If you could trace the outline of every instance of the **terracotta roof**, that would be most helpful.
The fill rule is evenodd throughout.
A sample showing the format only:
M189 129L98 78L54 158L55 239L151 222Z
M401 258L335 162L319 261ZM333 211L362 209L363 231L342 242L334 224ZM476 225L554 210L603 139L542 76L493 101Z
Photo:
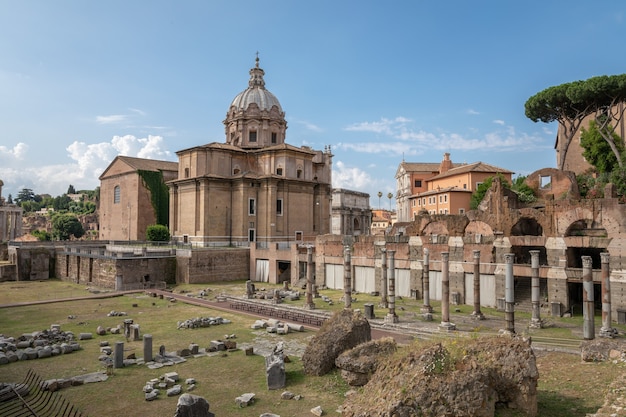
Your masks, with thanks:
M509 174L513 174L513 172L503 168L484 163L479 161L471 164L465 164L458 166L452 168L446 172L435 176L426 181L434 181L443 178L455 175L471 172L495 173Z

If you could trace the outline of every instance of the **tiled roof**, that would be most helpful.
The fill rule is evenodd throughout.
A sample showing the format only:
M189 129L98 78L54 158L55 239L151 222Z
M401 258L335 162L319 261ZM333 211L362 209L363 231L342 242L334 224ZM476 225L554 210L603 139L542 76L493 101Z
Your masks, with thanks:
M509 174L513 174L513 172L503 168L481 162L481 161L469 164L464 164L460 166L453 167L446 172L435 176L429 179L428 181L434 181L443 178L455 175L471 172L495 173Z
M124 156L118 156L117 159L123 161L134 169L136 170L151 171L178 171L178 162L157 160L151 159L139 158Z

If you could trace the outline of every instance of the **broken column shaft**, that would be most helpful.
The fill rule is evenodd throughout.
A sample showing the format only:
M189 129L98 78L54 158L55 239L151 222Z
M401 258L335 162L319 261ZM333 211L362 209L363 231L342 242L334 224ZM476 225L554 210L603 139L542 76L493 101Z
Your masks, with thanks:
M514 254L508 253L504 255L506 264L505 275L505 308L506 332L513 334L515 333L514 310L514 276L513 272Z
M385 319L385 323L398 323L398 317L395 310L395 250L388 250L387 252L389 269L388 274L389 281L388 284L388 299L389 311Z
M433 311L432 307L430 304L430 293L429 268L430 270L429 261L429 252L428 248L423 248L423 269L422 273L423 289L423 305L421 309L421 313L432 313Z
M583 286L583 338L586 340L593 340L595 337L595 332L594 313L595 309L594 302L594 292L592 270L592 260L591 256L582 256Z
M483 320L485 317L481 311L480 280L480 250L474 250L473 253L474 269L473 267L474 276L473 280L474 300L474 310L472 313L473 318L479 320Z
M352 293L351 266L351 253L350 246L346 245L344 248L344 300L345 308L347 309L351 308Z
M313 299L314 286L315 286L313 271L313 255L312 246L308 244L307 249L307 259L306 276L307 280L306 293L306 301L305 308L310 309L315 309L315 305Z
M540 315L540 290L539 267L539 250L532 250L529 252L531 256L531 292L532 316L530 326L532 328L542 328L542 323Z
M455 325L450 322L450 293L449 270L449 252L441 252L442 262L441 274L442 280L442 298L441 302L442 320L441 319L440 329L448 331L455 329Z
M604 252L600 254L601 258L601 277L602 281L601 285L602 307L602 326L600 330L600 336L613 338L617 335L617 331L612 327L611 306L610 272L609 267L609 252Z

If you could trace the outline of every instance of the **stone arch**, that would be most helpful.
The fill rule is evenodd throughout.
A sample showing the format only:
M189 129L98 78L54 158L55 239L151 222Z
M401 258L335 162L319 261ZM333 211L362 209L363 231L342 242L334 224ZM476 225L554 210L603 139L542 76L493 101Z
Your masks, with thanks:
M488 224L482 221L476 220L471 220L467 225L464 231L465 236L477 235L488 236L493 236L494 234L492 227Z
M442 221L432 221L427 224L423 229L421 235L438 235L449 236L449 232L446 223Z
M575 207L570 210L564 211L555 216L556 226L556 232L558 236L566 236L572 224L583 221L588 225L593 224L593 214L591 210L583 207Z
M511 227L510 236L543 236L543 227L539 221L538 222L536 218L523 216L519 218L517 222Z
M353 232L362 232L361 227L361 225L359 219L355 217L353 220Z

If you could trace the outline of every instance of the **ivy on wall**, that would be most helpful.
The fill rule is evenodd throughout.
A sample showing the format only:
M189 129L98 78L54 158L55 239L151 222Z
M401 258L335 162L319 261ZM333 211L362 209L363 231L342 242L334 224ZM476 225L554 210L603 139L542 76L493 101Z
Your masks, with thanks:
M156 224L168 226L169 220L168 216L169 206L169 191L167 185L166 185L161 171L155 171L137 170L138 174L141 178L144 185L150 193L151 197L151 202L155 212Z

